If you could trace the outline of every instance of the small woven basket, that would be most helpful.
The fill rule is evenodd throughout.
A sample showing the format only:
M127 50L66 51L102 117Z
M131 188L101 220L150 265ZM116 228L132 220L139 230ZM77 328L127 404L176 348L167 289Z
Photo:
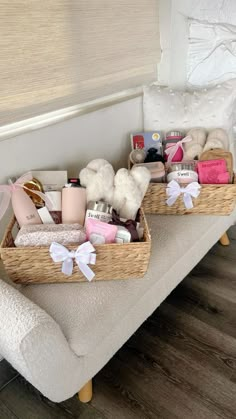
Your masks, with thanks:
M145 213L149 214L184 215L192 214L213 215L227 215L231 214L235 207L236 199L236 176L234 176L234 183L225 185L215 184L201 185L200 195L196 198L192 198L193 204L193 209L186 209L184 205L182 195L179 196L174 204L169 207L166 203L167 197L166 192L167 184L161 183L151 183L145 196L142 205Z
M49 253L49 247L45 246L41 247L14 247L13 230L16 225L16 221L14 217L9 224L5 233L0 249L4 267L9 277L16 283L49 283L82 282L87 281L80 271L77 265L74 264L73 274L67 278L61 271L61 263L54 263ZM93 281L115 279L120 279L139 278L143 277L147 270L150 258L151 244L151 237L146 219L142 208L140 211L140 218L141 224L144 228L144 236L143 241L124 244L107 244L95 246L97 256L96 265L92 265L91 267L95 274ZM76 250L77 246L65 246L70 250Z

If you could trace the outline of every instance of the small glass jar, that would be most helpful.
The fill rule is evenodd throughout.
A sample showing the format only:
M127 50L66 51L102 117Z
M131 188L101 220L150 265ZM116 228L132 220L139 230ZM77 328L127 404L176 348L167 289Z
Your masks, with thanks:
M167 171L168 173L176 171L185 170L197 171L196 170L196 161L187 161L183 162L174 162L167 164Z
M198 179L198 174L196 168L196 162L194 161L185 161L187 162L171 163L167 164L167 182L170 182L171 180L175 180L179 183L184 183L182 184L190 183L196 181L197 183Z
M170 172L167 176L167 182L169 182L173 180L177 181L179 183L183 184L187 184L193 182L197 182L198 180L198 175L196 171L188 170L179 170L181 171L176 171Z
M184 134L180 131L169 131L171 132L167 132L165 140L163 143L165 147L165 150L169 148L174 146L176 143L184 138ZM183 157L183 151L180 145L172 158L173 163L174 162L178 162L182 161ZM165 152L164 156L167 162L168 156Z
M86 216L85 221L89 218L97 219L97 220L108 223L112 220L112 209L113 209L111 205L104 201L90 201L87 206Z

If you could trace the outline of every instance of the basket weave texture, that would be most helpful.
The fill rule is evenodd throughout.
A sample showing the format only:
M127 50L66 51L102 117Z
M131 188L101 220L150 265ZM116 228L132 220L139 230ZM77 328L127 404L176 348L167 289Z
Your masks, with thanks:
M61 263L54 263L50 256L48 247L15 247L12 231L15 226L16 222L14 217L8 226L0 248L4 267L9 277L16 283L51 283L82 282L87 281L75 263L72 275L68 277L61 272ZM147 270L150 258L151 244L151 237L146 219L142 208L140 211L140 219L144 229L144 238L142 242L136 242L125 244L107 244L95 246L97 256L96 265L90 265L95 274L93 281L115 279L121 279L138 278L143 277ZM76 250L77 246L65 246L70 250Z
M234 183L232 184L223 185L215 184L201 185L200 195L196 198L192 198L194 207L190 210L185 208L182 195L179 196L174 204L169 207L166 203L167 197L166 192L167 184L161 183L151 183L145 196L142 205L145 213L150 214L182 215L193 214L216 215L227 215L231 214L235 207L236 199L236 175L234 175Z

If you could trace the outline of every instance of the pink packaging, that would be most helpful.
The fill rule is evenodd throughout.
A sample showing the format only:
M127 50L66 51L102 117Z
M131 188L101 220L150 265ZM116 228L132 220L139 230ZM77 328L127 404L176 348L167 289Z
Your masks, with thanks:
M179 131L171 131L166 134L166 138L164 142L163 142L165 145L165 150L167 150L169 148L176 148L176 150L174 153L174 154L171 159L168 159L168 153L164 153L165 160L168 161L177 162L181 162L183 158L183 149L181 145L177 145L177 143L181 141L184 137L183 133Z
M97 245L95 244L113 243L115 242L115 238L117 233L117 226L108 224L95 219L89 218L86 221L86 226L85 224L87 240L89 240L92 244Z
M178 145L178 147L172 159L170 160L173 162L181 162L183 158L183 150L180 145L179 147ZM167 150L168 148L176 146L176 143L169 143L165 145ZM168 157L166 153L164 155L167 162Z
M227 172L227 168L226 161L223 159L218 159L214 160L200 161L197 163L197 167L199 178L199 182L202 184L225 184L229 183L230 179L230 176L228 170Z

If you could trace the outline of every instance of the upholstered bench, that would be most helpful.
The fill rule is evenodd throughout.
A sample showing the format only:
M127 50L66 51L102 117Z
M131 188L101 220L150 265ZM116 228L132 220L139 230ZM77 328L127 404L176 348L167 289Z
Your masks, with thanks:
M91 379L108 361L115 353L201 259L207 252L236 220L236 211L230 216L148 216L152 237L152 251L148 272L142 279L112 280L112 265L111 269L111 281L71 284L37 285L24 286L18 289L0 280L0 353L30 382L46 396L53 401L59 402L73 396L79 389L81 401L89 401L92 394Z

